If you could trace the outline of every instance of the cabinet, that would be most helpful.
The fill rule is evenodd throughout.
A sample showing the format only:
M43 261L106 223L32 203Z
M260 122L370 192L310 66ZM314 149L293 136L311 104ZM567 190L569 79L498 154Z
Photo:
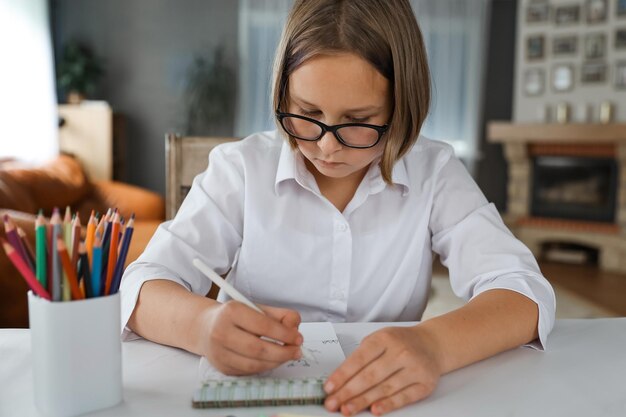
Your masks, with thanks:
M86 101L79 104L67 104L59 105L58 110L62 123L59 129L59 147L61 152L73 155L80 161L91 180L110 180L127 181L127 162L125 118L120 114L114 113L108 103L101 101Z

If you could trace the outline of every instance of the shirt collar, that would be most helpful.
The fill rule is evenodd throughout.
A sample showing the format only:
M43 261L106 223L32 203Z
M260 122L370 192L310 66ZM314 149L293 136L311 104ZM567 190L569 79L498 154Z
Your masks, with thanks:
M317 188L315 184L308 183L315 180L307 169L304 163L303 156L298 152L293 150L286 140L282 144L275 181L275 193L279 193L280 184L290 179L294 180L306 188ZM369 182L370 191L371 195L382 191L386 185L382 177L379 165L380 160L376 160L371 165L364 179ZM395 163L392 172L392 183L402 186L402 196L406 196L409 191L409 180L404 158Z

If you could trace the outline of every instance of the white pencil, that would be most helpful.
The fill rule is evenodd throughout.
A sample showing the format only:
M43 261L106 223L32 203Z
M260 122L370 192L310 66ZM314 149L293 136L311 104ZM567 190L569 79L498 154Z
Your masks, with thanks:
M248 299L236 289L203 262L197 258L194 258L191 263L199 270L228 295L233 299L244 304L262 314L266 316L265 312ZM262 339L283 345L285 343L266 337L261 337ZM310 358L303 346L301 349L303 358L310 360Z

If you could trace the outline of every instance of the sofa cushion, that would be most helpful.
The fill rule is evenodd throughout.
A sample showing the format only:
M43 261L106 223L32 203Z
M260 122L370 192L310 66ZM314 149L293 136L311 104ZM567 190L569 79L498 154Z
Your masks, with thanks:
M11 167L0 170L0 207L34 213L39 209L43 209L48 215L54 207L73 206L91 193L92 187L79 162L71 156L62 155L40 167Z

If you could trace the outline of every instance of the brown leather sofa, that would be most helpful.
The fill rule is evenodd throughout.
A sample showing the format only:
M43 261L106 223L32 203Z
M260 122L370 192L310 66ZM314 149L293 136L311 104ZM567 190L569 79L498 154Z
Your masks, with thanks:
M90 181L78 161L71 156L63 155L45 165L35 168L24 168L17 165L5 164L0 165L0 220L8 213L27 234L34 246L34 223L36 214L41 208L46 216L50 215L55 206L63 210L69 205L73 212L78 212L84 227L92 209L103 214L108 208L117 208L126 219L135 212L135 228L127 260L127 264L136 259L143 250L152 235L165 216L165 206L163 198L156 193L131 185L113 181ZM6 256L4 251L0 250L0 328L13 327L28 327L27 295L28 287ZM0 222L0 236L5 237L3 222Z

